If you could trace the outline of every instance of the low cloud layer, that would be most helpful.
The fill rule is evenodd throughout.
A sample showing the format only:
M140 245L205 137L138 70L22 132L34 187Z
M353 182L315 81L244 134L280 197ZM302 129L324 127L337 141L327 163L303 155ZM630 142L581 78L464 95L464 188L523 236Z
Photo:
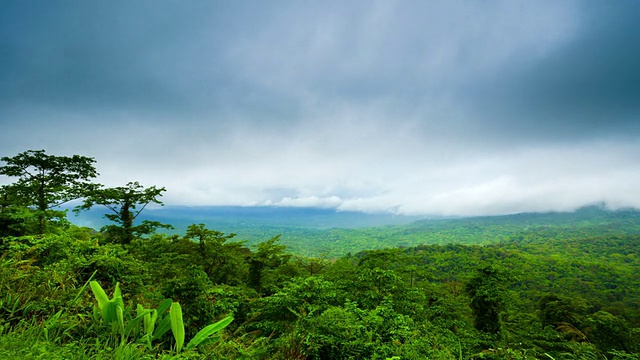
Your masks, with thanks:
M167 187L166 204L308 206L372 212L389 211L405 214L474 215L570 209L603 201L613 207L640 207L640 75L640 25L634 18L640 8L633 0L604 5L594 2L474 3L442 1L424 3L373 1L306 3L284 1L268 6L259 2L205 3L147 2L72 3L34 6L18 0L0 4L0 154L7 157L28 149L43 149L59 155L79 154L96 157L101 182L114 187L131 180Z

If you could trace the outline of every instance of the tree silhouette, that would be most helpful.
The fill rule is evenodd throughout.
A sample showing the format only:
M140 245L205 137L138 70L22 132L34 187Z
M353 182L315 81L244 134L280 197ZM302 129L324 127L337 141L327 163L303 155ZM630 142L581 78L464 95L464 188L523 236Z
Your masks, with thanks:
M6 164L0 168L0 174L11 177L18 177L17 181L6 188L5 194L11 193L18 204L35 210L38 221L38 232L42 234L46 232L47 220L56 217L60 218L64 217L64 213L52 209L74 199L82 198L97 185L89 181L99 175L94 167L95 160L89 157L74 155L70 157L62 156L47 155L44 150L29 150L12 157L1 157Z
M476 274L467 284L465 289L467 294L471 299L470 306L474 316L474 323L476 328L481 331L493 334L498 334L501 329L500 313L506 308L505 294L506 290L505 277L493 267L487 266L478 270Z
M104 215L106 218L118 224L119 225L110 225L103 227L103 231L106 231L110 236L114 236L123 244L130 244L133 239L137 236L152 233L156 228L161 227L170 228L170 226L159 223L161 222L145 220L140 225L134 226L134 221L146 207L151 203L163 205L159 198L166 189L153 186L146 188L137 181L127 183L125 187L103 188L95 189L86 197L83 204L77 207L74 211L87 210L96 205L102 205L112 212Z

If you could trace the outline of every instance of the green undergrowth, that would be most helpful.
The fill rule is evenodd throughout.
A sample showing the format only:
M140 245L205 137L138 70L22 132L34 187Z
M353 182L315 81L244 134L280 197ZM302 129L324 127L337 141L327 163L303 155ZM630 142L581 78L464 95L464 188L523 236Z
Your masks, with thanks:
M640 241L637 235L575 236L537 241L517 241L488 245L426 245L404 248L366 251L337 259L304 257L289 253L276 237L251 248L227 235L197 226L202 242L193 240L196 232L184 237L159 235L136 239L129 245L108 243L100 232L68 225L54 234L3 237L0 246L0 359L450 359L639 359L640 330L640 290L638 249Z

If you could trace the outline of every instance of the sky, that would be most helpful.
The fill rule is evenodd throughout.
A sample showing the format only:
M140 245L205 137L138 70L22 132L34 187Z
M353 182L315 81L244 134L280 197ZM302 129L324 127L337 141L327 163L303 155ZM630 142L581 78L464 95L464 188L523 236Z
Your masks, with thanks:
M341 210L419 215L490 215L537 211L569 211L589 204L604 203L611 208L640 207L640 23L639 1L377 1L373 0L335 1L56 1L3 0L0 4L0 156L12 156L30 149L45 149L48 154L66 156L77 154L96 158L100 184L119 187L130 181L167 188L163 201L169 205L261 205L321 207ZM0 177L0 184L14 180Z

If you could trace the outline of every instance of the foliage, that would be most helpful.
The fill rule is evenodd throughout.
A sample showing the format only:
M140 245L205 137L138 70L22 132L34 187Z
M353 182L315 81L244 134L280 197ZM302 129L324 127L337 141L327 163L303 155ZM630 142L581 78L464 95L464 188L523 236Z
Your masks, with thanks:
M152 203L156 204L163 205L159 198L166 189L153 186L146 188L136 181L127 183L124 187L104 188L97 188L88 193L84 200L83 204L77 207L74 211L87 210L96 205L102 205L112 212L104 215L104 216L118 225L107 225L102 230L107 233L109 237L114 239L123 244L130 244L136 237L152 233L157 227L170 227L159 222L146 220L138 225L134 226L134 221L148 205Z
M29 207L36 210L35 215L38 219L38 234L45 234L47 221L53 218L64 218L64 213L54 210L54 208L69 201L83 197L87 192L96 186L89 181L98 175L94 167L95 159L77 155L69 157L63 156L47 155L44 150L29 150L12 157L0 157L6 164L0 168L0 175L18 178L16 182L3 188L3 197L7 200L10 195L13 205Z
M183 240L179 244L182 252L190 254L194 264L200 265L213 283L219 284L223 283L232 284L238 284L242 282L246 276L247 268L245 258L248 254L242 243L227 241L235 237L234 233L226 235L221 232L208 229L202 224L192 224L188 228ZM193 240L197 241L197 248L193 245Z
M190 267L183 270L184 272L181 276L168 280L162 289L162 295L167 298L171 298L181 303L181 314L184 310L184 321L189 330L189 335L193 337L195 329L205 326L213 321L215 316L214 311L214 305L210 300L208 293L208 289L213 285L205 273L200 269L196 267Z
M110 299L98 282L91 281L90 286L97 302L97 307L100 311L102 321L111 324L113 332L121 336L120 346L124 345L128 339L133 343L146 343L148 349L153 350L152 341L159 340L170 328L174 337L176 354L182 351L185 339L185 331L181 305L177 302L167 299L160 304L157 309L145 309L141 304L137 304L135 317L130 313L129 308L125 308L123 298L118 284L116 284L113 295ZM229 316L200 330L189 342L184 349L188 351L207 341L215 340L214 335L226 327L233 321L233 317ZM93 321L98 321L97 312L94 307ZM164 313L169 309L169 314Z
M277 244L281 236L277 236L257 245L257 250L249 258L249 264L248 285L253 288L259 293L266 291L271 293L280 279L278 277L279 273L275 270L282 265L286 264L292 255L285 253L286 246Z
M551 325L558 326L570 326L574 324L578 325L580 315L584 314L587 310L587 305L578 298L571 299L566 297L554 294L547 294L540 299L538 303L539 316L543 326L547 326Z
M614 315L608 312L601 310L587 317L587 325L588 323L587 335L592 342L603 352L617 350L631 352L640 351L637 340L633 338L632 332L632 328L628 322L623 318Z
M493 334L498 334L501 329L501 322L500 315L504 311L506 306L505 295L506 286L504 277L494 267L489 266L479 269L474 277L470 279L465 288L466 291L471 300L470 305L475 319L474 323L476 328L481 331Z

